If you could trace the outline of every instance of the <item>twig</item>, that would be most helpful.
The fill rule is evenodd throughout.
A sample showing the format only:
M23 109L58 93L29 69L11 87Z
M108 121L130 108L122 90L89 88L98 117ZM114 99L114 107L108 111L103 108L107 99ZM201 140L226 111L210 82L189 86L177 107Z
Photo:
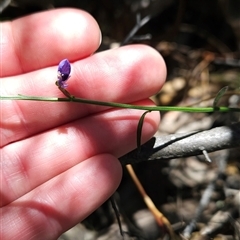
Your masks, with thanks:
M137 163L144 161L155 160L170 160L170 159L186 157L200 155L202 154L203 149L208 152L213 152L219 150L240 147L240 122L227 126L217 127L209 130L203 131L184 134L175 134L153 138L141 146L141 151L140 155L136 149L125 155L120 158L120 160L123 165Z
M133 39L138 30L148 22L152 18L150 17L152 16L148 15L141 20L140 18L140 14L137 14L136 21L136 25L134 27L123 41L121 44L121 46L125 45L132 39Z
M210 183L206 189L205 190L200 201L199 206L196 211L195 216L192 220L186 227L183 232L183 236L188 239L190 238L191 234L195 229L197 223L202 214L203 211L206 207L209 202L210 198L211 197L213 192L215 188L215 181L211 183Z
M195 216L191 221L185 228L182 233L185 238L189 239L192 233L195 229L197 223L202 215L204 210L207 206L209 203L214 190L216 189L220 179L222 180L225 176L224 172L226 168L226 161L228 157L227 151L226 150L224 155L223 153L220 157L219 155L218 168L218 172L214 180L210 183L209 184L205 190L202 196L198 207L196 211ZM221 184L221 189L223 192L223 187ZM221 226L220 218L219 220L218 220L220 223Z
M117 206L114 199L114 196L111 196L110 198L110 202L114 211L117 221L119 228L119 230L123 240L124 240L124 232L122 228L122 225L120 219L120 214L117 208Z
M159 226L164 227L168 232L171 237L172 240L176 239L176 237L171 225L167 218L159 211L151 199L147 194L141 183L138 178L132 166L129 164L130 165L126 165L126 167L128 171L138 190L142 196L145 203L148 208L152 213L155 219Z
M0 7L0 14L10 5L11 1L12 0L3 0L2 2L1 0Z

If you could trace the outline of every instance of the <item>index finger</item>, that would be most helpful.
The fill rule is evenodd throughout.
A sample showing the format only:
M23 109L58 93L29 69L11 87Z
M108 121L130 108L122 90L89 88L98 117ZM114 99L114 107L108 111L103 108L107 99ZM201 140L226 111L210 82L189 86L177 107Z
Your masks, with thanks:
M83 11L75 9L57 9L31 15L9 22L4 22L0 23L1 35L0 42L0 46L2 58L1 65L0 77L11 76L51 66L56 65L59 61L59 59L67 58L71 61L84 58L96 51L99 46L101 38L100 28L94 18L87 13Z

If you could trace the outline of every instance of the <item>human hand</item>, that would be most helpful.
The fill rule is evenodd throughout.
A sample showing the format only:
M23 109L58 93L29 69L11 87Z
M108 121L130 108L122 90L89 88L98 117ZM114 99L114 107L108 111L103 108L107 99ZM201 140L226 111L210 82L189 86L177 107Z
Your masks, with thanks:
M118 186L121 178L121 167L118 158L136 147L136 130L139 119L143 112L138 110L116 109L91 105L64 102L59 103L26 101L1 101L1 188L1 239L56 239L59 235L85 218L108 198L112 195ZM57 77L57 65L63 58L68 58L72 65L72 75L68 82L68 91L76 97L105 101L132 103L140 105L151 105L152 103L148 98L160 89L165 79L166 71L163 60L155 50L143 45L133 45L103 52L92 55L99 46L101 35L98 25L90 15L83 11L71 9L58 9L28 16L14 21L1 23L1 49L2 53L1 70L1 95L12 95L21 94L35 96L49 96L64 97L55 84ZM159 112L153 112L146 115L142 132L142 143L147 140L156 132L159 122Z

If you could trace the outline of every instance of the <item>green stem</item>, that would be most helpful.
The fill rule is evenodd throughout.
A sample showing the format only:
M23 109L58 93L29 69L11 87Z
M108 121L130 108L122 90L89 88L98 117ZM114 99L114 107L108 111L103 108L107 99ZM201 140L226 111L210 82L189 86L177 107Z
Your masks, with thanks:
M23 95L20 95L16 96L0 96L0 100L18 100L39 101L60 102L76 102L80 103L97 105L104 106L120 108L124 108L141 110L150 111L169 111L194 112L206 112L204 113L211 112L240 112L240 108L218 107L192 107L170 106L140 106L129 104L110 102L99 101L86 99L74 97L67 98L45 97L27 96Z

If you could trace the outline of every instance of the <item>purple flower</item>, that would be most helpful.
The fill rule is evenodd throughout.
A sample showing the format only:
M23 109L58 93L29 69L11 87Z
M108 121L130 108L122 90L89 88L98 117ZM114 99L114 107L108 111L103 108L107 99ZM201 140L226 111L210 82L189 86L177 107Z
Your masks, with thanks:
M67 86L66 81L70 78L71 66L69 61L67 60L69 59L65 59L63 60L59 63L58 68L57 76L58 80L57 82L58 86L62 88L66 88Z

